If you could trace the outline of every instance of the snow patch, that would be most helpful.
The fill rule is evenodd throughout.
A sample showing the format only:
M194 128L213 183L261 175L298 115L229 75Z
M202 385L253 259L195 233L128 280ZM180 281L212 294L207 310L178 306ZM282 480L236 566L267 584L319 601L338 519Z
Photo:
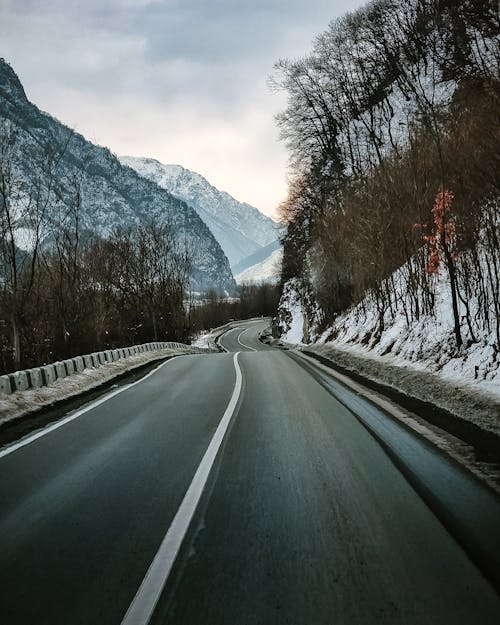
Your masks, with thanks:
M304 317L300 302L296 301L290 305L291 320L289 329L283 336L283 340L288 343L295 344L302 344L304 333Z
M309 343L316 339L316 331L321 319L321 311L313 299L310 288L304 283L297 278L293 278L285 283L278 308L278 312L275 322L282 340L285 342L295 346Z
M434 285L435 309L434 315L423 315L416 321L408 322L401 306L406 298L400 268L394 275L394 283L398 285L395 310L387 309L384 314L382 331L380 331L380 317L374 297L368 294L362 302L339 316L319 337L317 344L330 344L339 349L348 349L366 357L401 366L410 366L417 370L433 372L443 379L476 388L481 388L485 393L500 398L500 360L494 328L475 328L476 342L471 340L465 319L465 310L460 310L462 322L461 327L464 343L460 350L456 349L448 279L443 275L438 276ZM478 302L469 301L469 305L473 313Z

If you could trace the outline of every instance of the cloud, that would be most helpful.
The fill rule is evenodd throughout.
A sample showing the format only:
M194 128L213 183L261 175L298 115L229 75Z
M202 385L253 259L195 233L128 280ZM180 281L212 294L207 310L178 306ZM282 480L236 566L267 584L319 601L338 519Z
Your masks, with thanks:
M273 124L273 116L283 105L283 98L269 93L266 82L276 58L306 54L313 37L326 27L330 19L363 3L356 0L333 3L329 0L256 0L247 3L239 0L69 0L3 0L0 4L0 32L3 54L18 73L32 101L82 133L117 152L151 156L197 170L218 186L270 213L285 195L286 155Z

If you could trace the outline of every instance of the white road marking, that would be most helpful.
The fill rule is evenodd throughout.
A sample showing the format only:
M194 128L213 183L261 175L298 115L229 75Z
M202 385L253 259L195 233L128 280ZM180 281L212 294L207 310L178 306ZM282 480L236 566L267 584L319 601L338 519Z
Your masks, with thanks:
M256 349L248 345L247 345L240 340L240 338L242 335L243 334L251 328L246 327L239 335L238 334L237 340L240 345L252 351L257 351Z
M0 458L4 457L42 437L70 422L119 394L129 389L142 382L157 372L163 367L175 359L171 358L154 369L146 375L137 381L122 387L95 401L81 409L70 415L32 434L5 448L0 450ZM182 357L178 355L176 358Z
M234 354L233 361L236 373L236 380L234 390L223 416L211 441L202 459L180 506L125 616L120 625L147 625L153 613L180 549L181 545L195 512L215 460L236 408L241 393L242 383L242 376L238 361L239 352Z

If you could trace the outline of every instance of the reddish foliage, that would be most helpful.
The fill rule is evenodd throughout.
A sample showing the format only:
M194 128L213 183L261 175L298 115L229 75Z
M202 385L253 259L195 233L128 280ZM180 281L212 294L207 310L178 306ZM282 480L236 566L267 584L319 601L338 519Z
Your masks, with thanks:
M445 249L449 250L454 246L455 225L450 219L451 207L453 198L453 194L448 190L440 190L437 194L432 211L433 215L434 231L431 235L423 235L423 240L427 243L428 249L428 260L426 270L427 274L438 274L441 262L446 263L446 259L442 257ZM419 223L413 227L421 227Z

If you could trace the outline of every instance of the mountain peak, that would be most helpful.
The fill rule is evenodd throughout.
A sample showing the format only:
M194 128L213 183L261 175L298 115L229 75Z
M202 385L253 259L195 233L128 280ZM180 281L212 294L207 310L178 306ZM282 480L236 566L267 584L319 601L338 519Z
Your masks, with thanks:
M8 62L4 58L0 58L0 90L2 90L7 97L10 96L19 99L27 100L26 95L23 87L17 75Z

